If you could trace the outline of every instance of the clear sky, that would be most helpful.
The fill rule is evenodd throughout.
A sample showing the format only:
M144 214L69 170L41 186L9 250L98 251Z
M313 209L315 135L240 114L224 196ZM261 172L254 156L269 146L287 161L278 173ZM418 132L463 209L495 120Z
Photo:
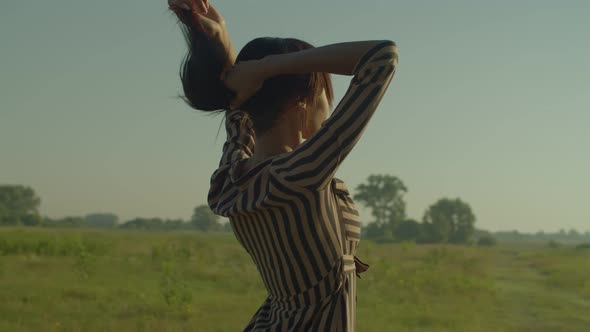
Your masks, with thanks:
M352 189L373 172L399 176L410 189L406 197L409 216L420 220L426 208L441 197L459 197L470 204L477 216L477 227L491 230L554 231L563 228L590 229L590 73L588 32L590 28L590 2L585 0L409 1L377 0L357 1L345 0L251 1L221 0L212 1L224 15L236 49L258 36L297 37L317 46L337 42L371 39L391 39L397 42L400 52L398 72L364 136L337 173ZM51 1L0 1L0 183L31 185L42 198L41 214L56 217L101 212L116 212L123 220L134 217L190 218L193 206L205 203L210 175L217 165L225 135L223 131L217 136L221 120L191 110L175 97L182 91L177 71L186 46L164 0L90 1L55 0ZM350 77L334 76L337 100L344 94ZM363 218L368 221L371 215L364 210Z

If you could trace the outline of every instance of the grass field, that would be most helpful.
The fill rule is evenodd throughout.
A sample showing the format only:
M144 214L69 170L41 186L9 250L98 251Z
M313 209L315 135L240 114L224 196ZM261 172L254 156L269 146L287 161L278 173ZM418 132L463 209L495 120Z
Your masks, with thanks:
M241 331L265 297L265 291L252 262L231 234L161 233L114 231L25 229L0 229L0 332L43 331ZM590 250L571 247L550 248L540 244L504 244L491 248L432 245L396 244L378 244L362 241L358 256L372 266L358 281L357 329L362 331L590 331Z

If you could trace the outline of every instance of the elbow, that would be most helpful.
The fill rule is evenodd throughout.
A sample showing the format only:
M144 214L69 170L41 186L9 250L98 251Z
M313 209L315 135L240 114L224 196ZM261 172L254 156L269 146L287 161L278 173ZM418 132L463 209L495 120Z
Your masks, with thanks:
M390 46L396 47L396 43L392 40L388 40L386 39L382 41L382 45L392 47Z
M397 66L398 60L398 48L395 42L391 40L385 40L384 52L390 55L389 60L389 64L394 65L392 66Z
M391 40L381 40L376 47L371 60L368 62L373 62L373 63L377 62L381 65L388 66L393 66L393 67L397 66L398 58L398 48L395 42Z
M398 62L398 49L396 43L392 41L388 40L382 50L382 54L379 58L383 60L382 65L386 68L384 68L386 73L383 77L383 81L384 80L388 81L392 79L395 74L397 68Z

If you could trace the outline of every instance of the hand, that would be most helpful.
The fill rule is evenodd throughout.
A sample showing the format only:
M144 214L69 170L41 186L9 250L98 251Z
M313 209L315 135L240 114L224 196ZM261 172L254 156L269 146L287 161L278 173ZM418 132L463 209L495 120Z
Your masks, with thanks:
M225 20L212 4L207 0L168 0L169 8L175 13L182 23L188 26L194 26L210 38L223 39L226 35Z
M260 89L267 78L266 63L264 60L260 60L242 61L229 68L223 72L220 78L228 88L236 93L236 95L232 101L230 101L230 110L236 109L240 106L256 93Z

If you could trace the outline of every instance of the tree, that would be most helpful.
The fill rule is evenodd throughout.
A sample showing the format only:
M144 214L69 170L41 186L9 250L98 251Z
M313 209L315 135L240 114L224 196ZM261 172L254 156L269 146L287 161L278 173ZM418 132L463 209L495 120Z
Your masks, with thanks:
M383 235L382 229L378 225L376 222L370 222L365 226L361 228L361 238L364 239L370 239L375 240L379 237Z
M142 218L138 217L130 220L122 224L119 228L126 229L133 229L154 230L160 230L164 228L164 221L159 218Z
M402 195L407 192L407 188L399 178L389 175L370 175L366 182L357 186L354 199L360 202L371 209L371 213L374 218L375 225L366 227L370 227L365 233L368 238L373 238L376 236L385 236L393 239L394 231L398 224L405 220L406 215L405 208L405 202Z
M172 219L150 218L142 218L138 217L125 222L118 227L124 229L135 229L139 230L160 231L166 231L184 229L190 228L188 223L181 219Z
M396 239L403 241L410 240L416 241L421 236L422 230L421 224L417 221L412 219L407 219L400 223L395 230L395 235Z
M46 216L43 222L43 226L48 227L82 227L86 226L86 222L85 218L81 217L71 216L67 216L60 219L52 219Z
M478 246L495 246L497 243L497 239L490 235L485 235L481 237L480 237L477 242Z
M190 222L193 226L199 230L207 232L208 231L217 231L222 230L222 225L218 222L219 216L215 215L210 208L206 205L200 205L195 208L193 215Z
M580 234L577 230L572 228L568 231L567 236L572 239L576 239L577 238L581 235Z
M110 213L92 213L94 214L88 214L85 218L87 226L93 227L108 228L116 227L119 219L117 215Z
M423 220L424 224L430 225L426 227L430 233L429 238L432 242L467 243L471 242L475 229L474 225L476 219L469 205L458 198L453 200L444 198L431 205L425 213Z
M36 196L35 192L32 188L19 185L2 185L0 188L0 225L13 225L26 224L35 225L39 223L41 219L39 216L38 210L40 203L40 198Z
M189 225L188 223L181 219L168 219L164 221L164 227L166 230L170 230L187 229Z
M20 220L23 226L37 226L42 224L42 217L38 214L29 214L22 216Z

